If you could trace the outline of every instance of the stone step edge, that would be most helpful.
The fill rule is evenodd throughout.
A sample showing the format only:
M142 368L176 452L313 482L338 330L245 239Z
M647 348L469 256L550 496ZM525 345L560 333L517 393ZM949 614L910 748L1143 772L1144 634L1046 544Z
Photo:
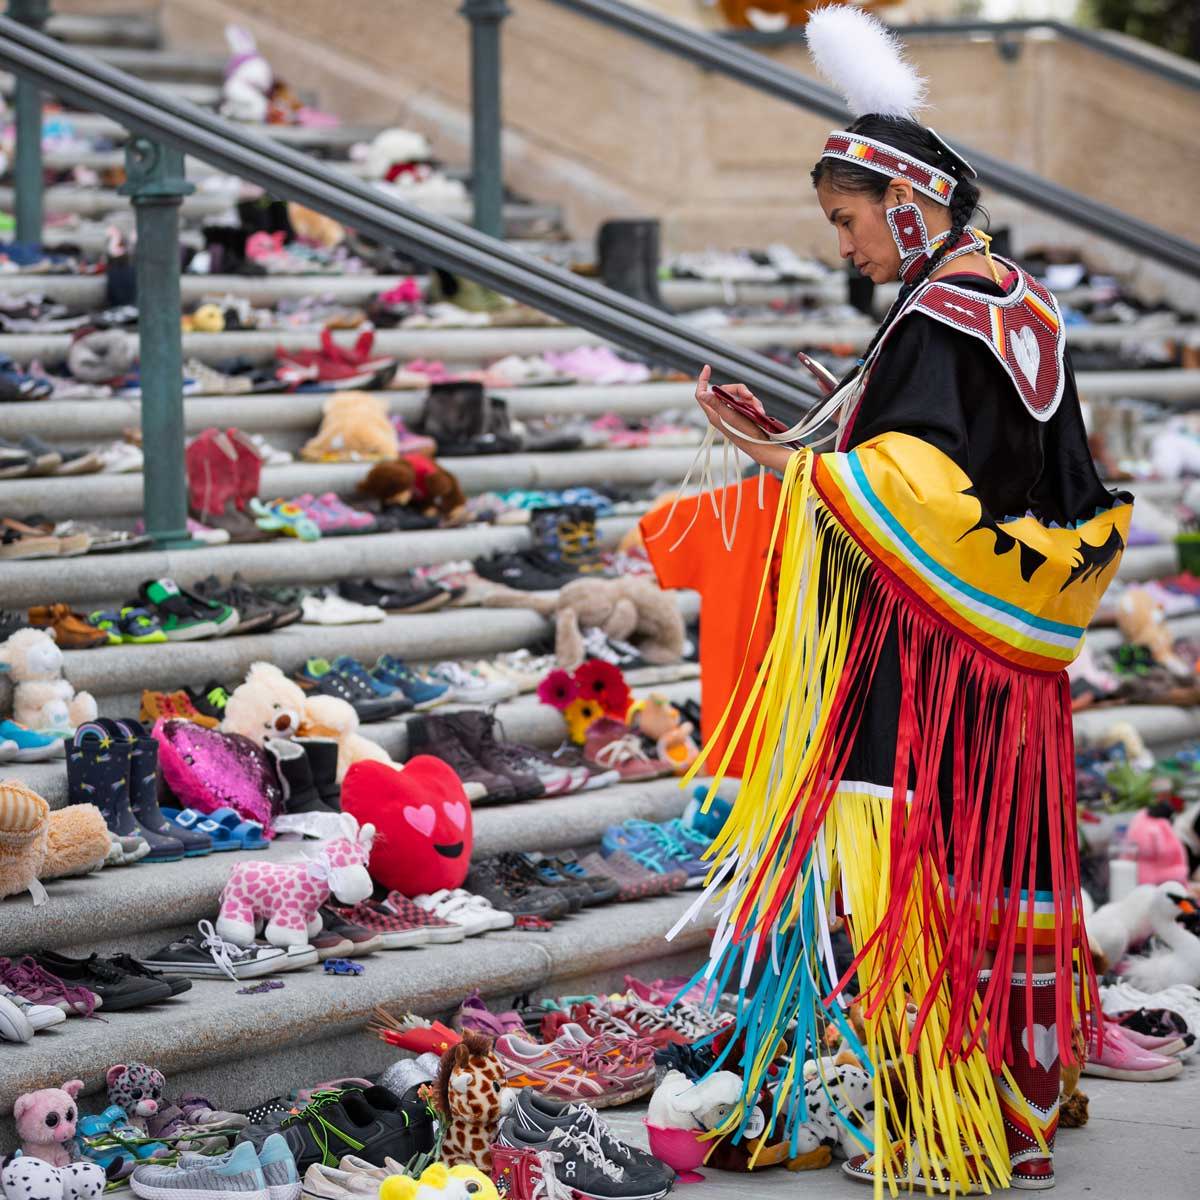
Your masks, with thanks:
M89 947L135 934L193 926L198 919L216 920L220 894L234 864L259 860L285 864L314 854L317 843L307 840L274 842L269 851L222 852L174 864L143 864L125 868L106 868L93 876L47 882L47 903L35 908L27 894L0 901L0 956L15 956L39 948ZM632 818L660 821L682 815L688 796L674 777L507 805L476 807L473 812L474 832L473 862L502 852L534 850L552 852L598 843L608 827Z
M84 1079L85 1095L101 1091L106 1068L117 1061L149 1061L166 1075L168 1083L189 1070L354 1033L364 1036L376 1004L398 1013L446 1014L477 986L489 998L550 989L554 982L601 970L627 970L670 953L699 952L709 939L703 926L690 926L671 944L664 937L695 897L687 891L669 897L585 910L545 933L499 932L453 944L369 955L363 977L326 976L317 967L284 975L285 988L262 995L238 996L233 981L197 981L185 996L154 1008L106 1015L103 1022L75 1018L0 1057L0 1115L8 1114L17 1095L73 1077ZM223 1098L244 1103L263 1097Z
M548 749L556 748L566 737L566 727L556 711L541 703L532 692L493 705L493 710L508 740ZM65 766L60 759L56 762L28 764L0 763L0 781L19 780L41 795L54 810L67 804L68 794ZM664 695L673 705L700 698L698 675L670 678L665 671L656 678L645 670L627 675L634 699L643 699L652 694ZM408 714L389 720L360 725L358 733L387 751L394 761L403 762L408 758L407 726L411 719L428 714ZM101 715L119 718L137 711L136 703L127 710L100 701ZM431 710L434 715L478 710L478 705L447 704Z

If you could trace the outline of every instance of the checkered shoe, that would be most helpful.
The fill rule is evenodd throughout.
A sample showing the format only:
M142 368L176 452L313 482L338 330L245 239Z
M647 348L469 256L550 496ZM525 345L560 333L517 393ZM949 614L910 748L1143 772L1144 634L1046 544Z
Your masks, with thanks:
M467 933L464 926L447 920L424 908L411 899L394 890L388 894L382 906L415 927L424 929L428 934L428 941L435 943L461 942Z
M331 904L327 905L338 916L378 935L382 940L379 948L383 950L405 948L423 945L431 941L430 932L425 927L396 914L377 901L367 900L352 906Z

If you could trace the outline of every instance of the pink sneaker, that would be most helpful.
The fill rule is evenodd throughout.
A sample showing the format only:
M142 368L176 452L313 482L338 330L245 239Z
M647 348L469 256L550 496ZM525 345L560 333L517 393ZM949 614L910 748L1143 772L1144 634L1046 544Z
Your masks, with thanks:
M583 1101L597 1108L620 1105L648 1094L654 1087L653 1059L648 1073L643 1062L626 1060L607 1040L589 1038L577 1026L578 1034L571 1036L564 1032L550 1044L537 1044L515 1033L506 1034L495 1040L494 1051L505 1067L509 1084L514 1087L534 1087L548 1097L570 1102ZM586 1041L577 1040L580 1033Z
M1128 1031L1114 1023L1106 1021L1103 1027L1103 1037L1100 1055L1091 1056L1095 1048L1089 1047L1089 1057L1083 1068L1083 1074L1121 1080L1147 1082L1161 1081L1173 1078L1182 1072L1183 1064L1179 1059L1144 1049L1127 1037Z
M1156 1036L1143 1033L1123 1025L1120 1030L1125 1038L1141 1049L1165 1056L1177 1055L1188 1047L1188 1042L1182 1037L1178 1035Z

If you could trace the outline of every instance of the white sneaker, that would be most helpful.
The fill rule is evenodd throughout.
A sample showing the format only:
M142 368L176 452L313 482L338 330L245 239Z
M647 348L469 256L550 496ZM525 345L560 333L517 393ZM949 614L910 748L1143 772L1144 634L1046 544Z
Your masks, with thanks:
M262 460L264 466L278 466L291 464L295 461L294 456L290 453L279 449L271 445L261 433L249 434L248 439Z
M431 673L433 680L450 685L450 701L485 706L512 698L518 694L517 686L508 680L489 679L477 670L468 669L458 662L448 661L438 665Z
M515 919L512 913L498 910L484 897L461 888L451 889L442 889L433 893L420 895L413 899L416 904L443 919L462 926L467 937L475 936L490 931L510 928L514 923Z
M0 996L20 1009L34 1032L60 1024L67 1020L67 1014L58 1006L36 1004L8 988L0 987Z
M522 692L534 692L545 675L557 667L557 661L553 655L534 656L527 648L496 656L491 665L493 669L516 684Z
M101 469L102 473L140 473L144 467L144 457L141 448L119 439L100 449L96 452L103 464Z
M386 613L379 606L358 604L333 593L318 593L304 597L302 604L304 623L324 625L339 625L380 622L386 619Z
M1100 988L1101 1007L1106 1014L1113 1014L1140 1009L1167 1009L1177 1013L1184 1019L1195 1040L1179 1057L1189 1057L1200 1049L1200 990L1182 984L1156 993L1147 993L1126 982L1119 982Z
M35 1031L23 1009L5 996L0 996L0 1041L27 1043L33 1039Z

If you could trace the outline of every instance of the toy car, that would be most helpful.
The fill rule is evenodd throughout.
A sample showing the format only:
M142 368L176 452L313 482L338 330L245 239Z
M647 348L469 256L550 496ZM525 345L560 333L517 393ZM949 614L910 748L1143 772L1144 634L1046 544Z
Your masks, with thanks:
M323 964L325 973L341 975L362 975L366 969L363 965L344 958L329 958Z
M516 916L515 928L527 931L545 931L553 928L552 922L544 918L530 914Z

